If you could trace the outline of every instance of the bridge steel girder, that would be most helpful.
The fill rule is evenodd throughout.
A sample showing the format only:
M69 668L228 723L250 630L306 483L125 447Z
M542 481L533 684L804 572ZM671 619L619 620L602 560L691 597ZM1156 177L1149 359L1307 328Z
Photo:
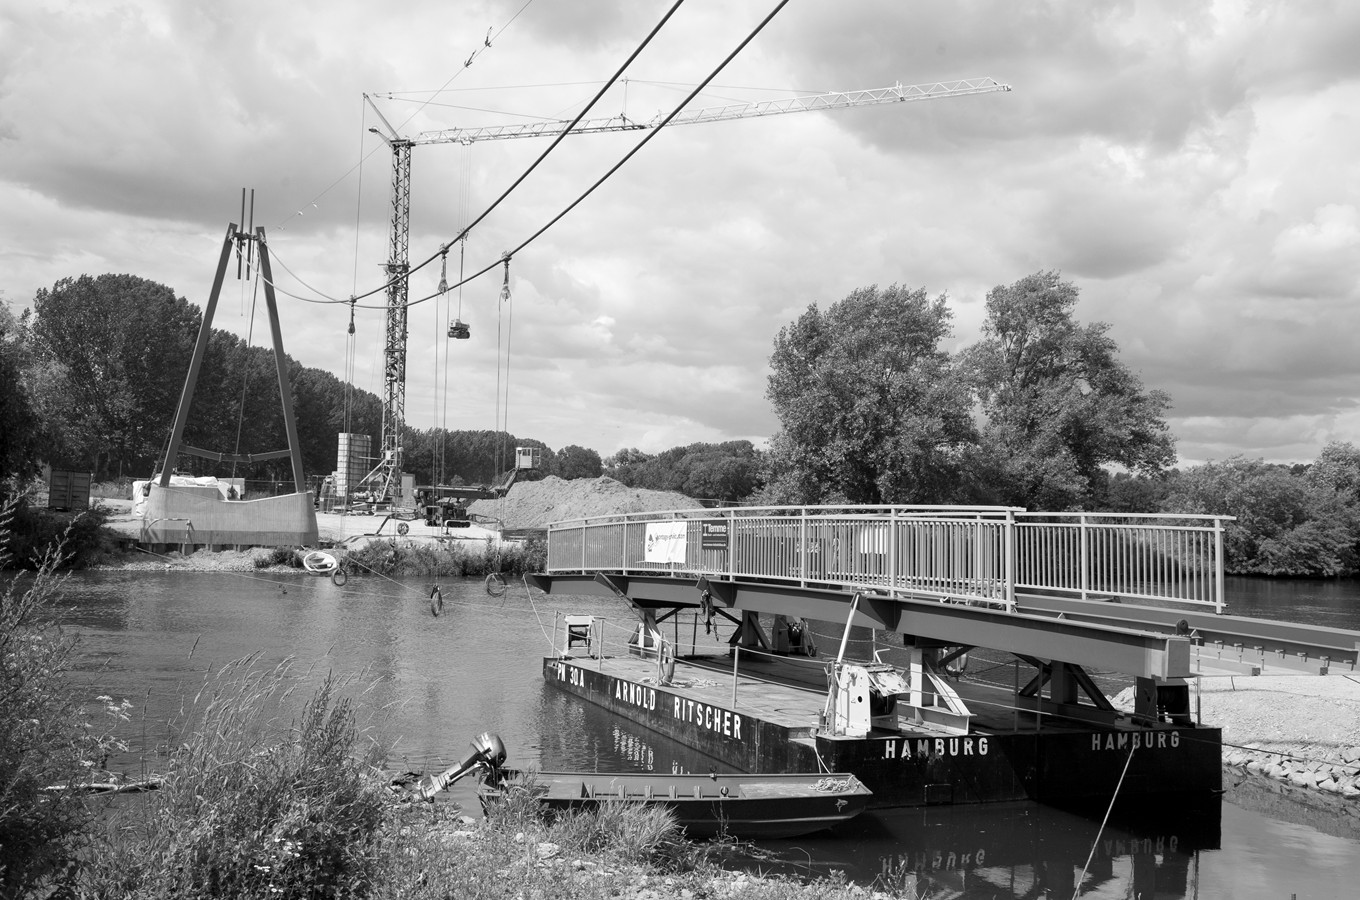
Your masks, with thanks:
M982 647L1136 676L1163 679L1192 677L1189 638L1121 627L954 604L862 593L851 624L932 639L942 643ZM631 601L641 606L699 606L701 589L708 588L716 606L844 623L855 592L713 579L690 576L611 574L608 582L623 589ZM553 575L528 575L531 584L552 595L618 597L615 590L600 583L593 574Z
M1345 667L1353 671L1360 666L1360 633L1348 630L1263 619L1225 615L1195 610L1149 607L1098 600L1090 600L1029 594L1017 596L1018 606L1027 612L1098 624L1121 624L1165 634L1174 633L1182 619L1204 646L1221 643L1228 649L1238 645L1248 650L1260 648L1263 653L1282 655L1291 661L1300 658L1315 661L1326 658L1333 667Z

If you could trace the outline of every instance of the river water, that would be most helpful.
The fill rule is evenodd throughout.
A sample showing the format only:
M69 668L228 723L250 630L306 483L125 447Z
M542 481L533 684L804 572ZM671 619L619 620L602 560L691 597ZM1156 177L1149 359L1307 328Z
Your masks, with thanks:
M711 760L544 685L540 668L559 614L599 614L621 623L629 616L619 600L544 597L514 582L502 596L490 596L481 581L441 580L442 615L431 616L430 580L353 579L341 588L322 578L168 572L81 573L68 582L66 623L82 635L80 668L92 692L130 701L133 715L120 729L129 750L110 760L110 767L135 775L155 766L155 755L176 743L176 724L207 676L233 661L253 654L259 667L286 661L304 699L330 673L346 684L385 739L395 741L391 768L418 771L440 770L460 758L479 731L495 731L507 745L512 765L550 770L711 770ZM891 888L903 895L973 898L1073 896L1079 883L1082 897L1291 898L1352 896L1360 878L1360 837L1320 815L1278 803L1269 790L1229 795L1216 826L1191 826L1173 808L1148 820L1102 822L1027 803L871 812L824 836L768 844L733 864L810 875L841 871L854 881ZM1346 582L1230 581L1231 612L1360 630L1360 585ZM476 811L474 788L464 782L453 787L454 800ZM624 641L622 626L605 634L607 643ZM697 640L717 642L698 629Z

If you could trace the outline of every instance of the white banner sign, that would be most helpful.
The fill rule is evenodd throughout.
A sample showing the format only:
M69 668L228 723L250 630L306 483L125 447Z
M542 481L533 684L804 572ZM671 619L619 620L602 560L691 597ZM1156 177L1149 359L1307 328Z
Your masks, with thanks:
M647 523L645 535L645 551L644 560L648 563L684 563L686 556L686 542L688 523L683 520L673 522L657 522Z

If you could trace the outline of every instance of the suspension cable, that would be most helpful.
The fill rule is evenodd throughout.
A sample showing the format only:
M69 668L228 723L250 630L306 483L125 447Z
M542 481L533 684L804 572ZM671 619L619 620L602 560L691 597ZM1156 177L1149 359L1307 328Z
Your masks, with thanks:
M240 403L238 407L238 420L233 455L238 458L240 454L241 436L250 370L249 352L253 339L253 325L256 309L260 277L258 268L255 274L247 338L242 377L242 390ZM233 458L230 477L234 480L236 473L237 459Z

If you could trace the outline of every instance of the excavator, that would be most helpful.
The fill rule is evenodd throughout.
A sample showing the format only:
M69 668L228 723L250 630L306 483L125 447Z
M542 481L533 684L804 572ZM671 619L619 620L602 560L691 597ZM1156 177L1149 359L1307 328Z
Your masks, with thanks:
M466 527L471 521L467 508L468 502L481 499L496 499L505 496L523 473L541 468L542 462L542 447L517 447L515 465L500 482L489 486L479 485L425 485L416 487L418 509L423 509L425 523L430 526Z

